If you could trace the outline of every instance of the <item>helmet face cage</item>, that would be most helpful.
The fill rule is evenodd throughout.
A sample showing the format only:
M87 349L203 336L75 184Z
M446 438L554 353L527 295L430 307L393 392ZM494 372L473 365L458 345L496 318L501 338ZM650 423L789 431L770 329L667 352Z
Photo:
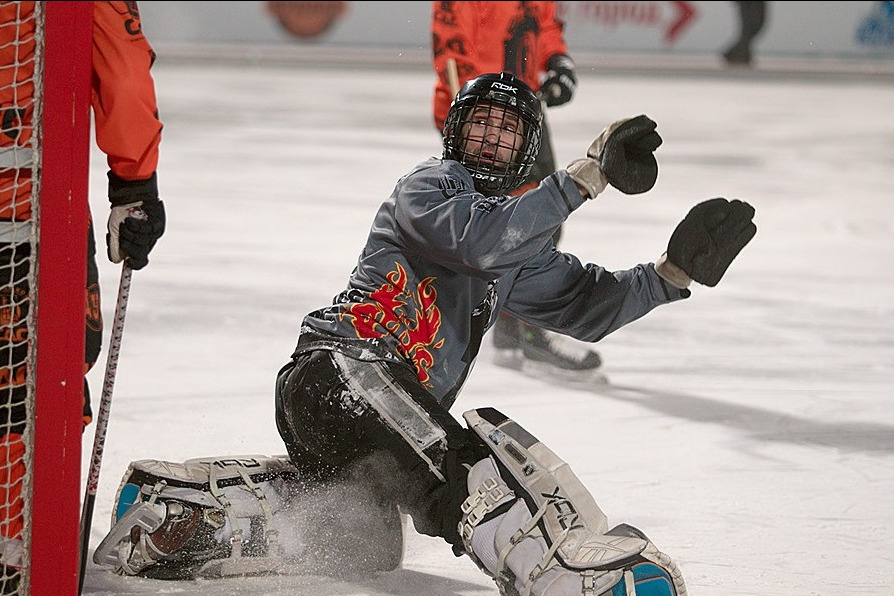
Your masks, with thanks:
M444 151L443 157L461 162L472 175L476 190L487 196L497 195L518 187L524 182L532 167L540 148L541 138L541 103L527 85L509 73L482 75L465 83L453 103L446 119L443 133Z

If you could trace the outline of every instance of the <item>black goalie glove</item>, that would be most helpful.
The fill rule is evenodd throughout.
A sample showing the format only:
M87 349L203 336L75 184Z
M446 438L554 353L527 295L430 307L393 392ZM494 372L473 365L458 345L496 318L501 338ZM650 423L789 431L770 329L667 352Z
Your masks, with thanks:
M569 56L562 54L554 54L547 62L547 70L541 89L543 99L548 107L560 106L570 101L575 91L577 82L574 72L574 64Z
M651 189L657 181L658 165L654 153L663 141L656 129L658 125L644 114L635 117L619 120L604 129L589 147L587 153L588 157L572 161L566 169L574 180L586 190L590 198L594 198L609 184L625 194L641 194Z
M660 274L675 285L686 287L679 277L674 279L675 268L683 271L690 279L707 286L716 286L733 260L755 235L757 229L752 220L756 211L750 204L736 199L730 201L723 198L715 198L697 204L678 225L669 239L666 257L670 264L659 262L656 266ZM663 272L662 265L666 268Z
M165 231L165 212L163 203L158 197L156 174L146 180L127 181L109 171L109 197L111 208L106 237L109 260L115 264L125 260L135 271L144 268L149 262L148 255Z

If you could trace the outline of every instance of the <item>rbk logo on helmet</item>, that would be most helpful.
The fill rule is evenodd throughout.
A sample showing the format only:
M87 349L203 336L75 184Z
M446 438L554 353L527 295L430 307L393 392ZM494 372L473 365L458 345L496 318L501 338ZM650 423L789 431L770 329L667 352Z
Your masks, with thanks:
M514 86L508 85L498 81L492 84L492 88L495 89L504 91L511 92L514 96L518 94L518 88Z

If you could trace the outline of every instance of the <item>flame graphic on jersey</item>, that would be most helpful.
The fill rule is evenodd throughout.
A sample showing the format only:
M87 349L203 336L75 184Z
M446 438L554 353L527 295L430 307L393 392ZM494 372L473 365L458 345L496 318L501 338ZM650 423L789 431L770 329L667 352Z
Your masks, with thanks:
M351 322L358 336L362 338L379 338L387 334L399 339L399 350L414 363L420 383L428 384L429 378L428 372L434 361L431 350L443 346L444 340L435 341L442 321L440 310L435 305L437 292L433 286L434 277L423 279L412 292L407 292L407 276L405 270L399 263L395 263L397 269L387 274L388 282L369 294L370 302L352 304L347 306L343 317L351 317Z

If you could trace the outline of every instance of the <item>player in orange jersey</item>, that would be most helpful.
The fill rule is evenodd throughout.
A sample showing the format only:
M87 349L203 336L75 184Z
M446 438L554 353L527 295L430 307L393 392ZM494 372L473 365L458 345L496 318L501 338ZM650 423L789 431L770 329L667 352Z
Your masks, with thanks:
M148 255L165 230L165 209L158 195L156 174L162 126L158 116L154 81L150 71L156 55L142 32L137 2L93 2L93 28L92 105L97 146L107 155L110 209L106 238L108 256L113 263L125 262L135 270L148 265ZM30 225L24 225L32 216L30 163L13 159L0 162L0 315L4 337L0 343L3 367L0 371L0 594L15 590L22 553L22 482L25 472L22 438L25 427L25 362L29 346L26 322L29 310ZM35 2L1 2L0 13L0 152L15 157L31 146L34 108L34 59L37 48ZM91 217L84 223L88 246L86 313L85 375L96 362L101 349L102 325L93 225ZM84 384L84 427L92 421L86 377Z

